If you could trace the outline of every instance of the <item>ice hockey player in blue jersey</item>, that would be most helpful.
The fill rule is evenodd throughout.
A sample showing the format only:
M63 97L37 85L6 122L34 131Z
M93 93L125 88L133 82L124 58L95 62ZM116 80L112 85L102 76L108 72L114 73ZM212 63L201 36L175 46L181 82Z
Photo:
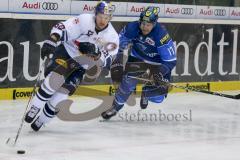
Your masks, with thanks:
M156 103L161 103L165 99L169 89L166 84L162 83L163 82L170 81L171 74L171 70L175 67L176 63L176 58L175 47L173 41L167 31L163 25L157 22L158 18L159 8L150 6L145 9L140 15L139 21L131 22L126 25L120 33L120 41L119 50L116 58L113 62L111 66L111 77L114 82L120 82L120 84L115 95L113 103L111 108L100 115L105 119L110 119L111 117L116 115L118 111L122 108L139 81L132 77L139 77L147 73L146 70L150 70L149 79L153 80L154 83L148 84L143 85L140 103L140 107L143 109L147 108L148 102L149 101ZM131 44L131 48L130 55L128 56L126 65L124 65L124 50L128 49Z

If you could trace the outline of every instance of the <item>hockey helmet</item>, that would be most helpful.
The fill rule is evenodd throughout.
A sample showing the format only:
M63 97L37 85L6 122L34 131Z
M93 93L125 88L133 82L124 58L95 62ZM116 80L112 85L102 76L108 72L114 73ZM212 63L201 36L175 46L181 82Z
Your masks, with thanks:
M112 15L115 10L115 6L110 3L108 3L104 1L101 1L96 5L95 10L95 14L102 13L102 14L106 14L112 16Z
M158 20L158 16L160 9L161 8L157 7L150 6L148 7L142 12L141 11L140 18L140 22L147 21L145 22L156 24L157 20Z

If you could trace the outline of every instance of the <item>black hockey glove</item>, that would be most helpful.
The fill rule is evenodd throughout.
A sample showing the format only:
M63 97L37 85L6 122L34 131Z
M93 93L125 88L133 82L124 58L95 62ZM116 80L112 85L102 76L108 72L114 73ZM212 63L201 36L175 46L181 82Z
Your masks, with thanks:
M122 79L124 72L123 60L123 56L122 54L118 54L114 61L112 63L110 69L112 81L115 82L119 83L123 80Z
M167 80L169 79L164 78L167 74L171 72L169 68L167 66L163 65L155 65L157 66L152 66L150 67L150 71L152 75L154 83L156 86L165 85L167 85L169 81Z
M45 57L50 58L50 55L53 54L57 46L57 40L59 36L54 35L55 38L51 37L47 40L45 40L41 50L41 59L44 59Z
M163 77L162 73L160 72L158 73L154 73L152 74L153 78L153 79L155 86L159 86L168 85L168 83L169 81Z
M101 53L99 49L95 44L88 42L83 42L79 43L79 51L84 55L86 55L95 59L100 57L101 55Z

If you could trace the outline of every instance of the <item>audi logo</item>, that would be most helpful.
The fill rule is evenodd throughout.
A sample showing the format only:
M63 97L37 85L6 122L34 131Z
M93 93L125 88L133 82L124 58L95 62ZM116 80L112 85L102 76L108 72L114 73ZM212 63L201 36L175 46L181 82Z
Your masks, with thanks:
M181 10L181 14L186 15L193 15L193 8L182 8Z
M226 10L224 9L215 9L214 11L214 15L217 16L225 16L226 14Z
M42 5L42 8L45 10L57 10L58 8L58 3L46 2L45 1Z

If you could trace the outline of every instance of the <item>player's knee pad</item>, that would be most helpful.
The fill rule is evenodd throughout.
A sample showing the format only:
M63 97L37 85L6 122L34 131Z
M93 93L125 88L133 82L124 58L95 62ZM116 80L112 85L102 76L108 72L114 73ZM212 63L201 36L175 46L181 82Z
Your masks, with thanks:
M85 69L81 68L79 68L79 69L73 72L66 80L62 87L68 90L69 91L69 95L72 95L76 90L78 86L81 82L83 78L83 76L85 73Z
M42 86L48 90L49 90L54 93L56 91L61 87L65 80L63 75L61 75L55 72L51 72L46 78L43 83Z

